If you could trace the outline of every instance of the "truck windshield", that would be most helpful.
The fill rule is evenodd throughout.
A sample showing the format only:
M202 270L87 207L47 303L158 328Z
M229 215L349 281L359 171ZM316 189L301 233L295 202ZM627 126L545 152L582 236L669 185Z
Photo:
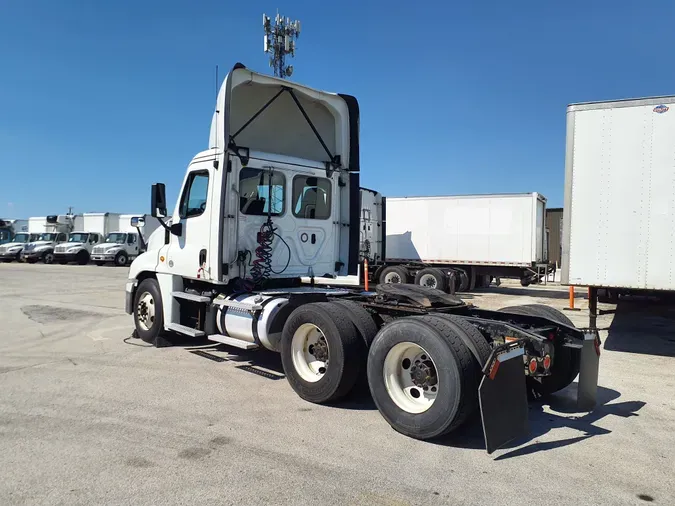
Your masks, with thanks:
M6 242L10 240L10 236L11 236L10 230L6 229L0 229L0 242Z
M18 233L20 234L16 234L13 240L13 242L20 243L25 243L29 242L31 236L27 233Z
M124 244L126 240L126 234L124 233L110 233L106 238L105 242L107 243L111 243Z
M72 243L76 242L79 243L83 243L87 242L89 234L87 233L71 233L68 239L68 242Z
M51 242L56 240L57 233L44 233L40 235L38 239L40 241L47 241Z

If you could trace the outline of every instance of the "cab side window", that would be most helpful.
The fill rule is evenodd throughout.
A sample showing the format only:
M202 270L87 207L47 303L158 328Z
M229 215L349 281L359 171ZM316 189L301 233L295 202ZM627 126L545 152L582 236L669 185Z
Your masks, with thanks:
M205 211L208 194L208 189L209 175L207 171L196 171L191 173L188 177L181 200L179 212L180 218L184 219L201 215Z
M67 237L65 233L59 233L57 237L57 242L65 242L67 241Z
M282 173L266 170L246 167L241 169L239 176L239 186L240 212L245 215L272 216L278 216L284 214L285 200L285 179Z
M89 239L89 243L92 244L96 244L99 240L98 235L96 234L90 234Z
M293 181L293 191L292 195L293 203L293 213L296 217L308 219L328 219L331 214L331 180L324 178L301 176L296 176Z
M130 234L128 235L127 244L132 245L134 245L136 242L136 236L132 234Z

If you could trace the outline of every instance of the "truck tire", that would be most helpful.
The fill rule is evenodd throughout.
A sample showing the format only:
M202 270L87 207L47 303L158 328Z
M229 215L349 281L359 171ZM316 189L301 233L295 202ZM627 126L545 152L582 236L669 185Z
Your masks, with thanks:
M410 277L407 270L403 267L399 266L388 266L383 269L380 274L379 279L379 284L386 284L390 283L395 284L404 283L408 283Z
M468 290L470 285L470 280L468 272L462 268L455 268L456 274L455 278L456 280L456 291L460 291L462 292Z
M356 302L345 300L336 300L331 303L337 305L344 310L344 314L349 318L357 329L366 347L369 348L378 331L378 325L375 321L374 317L362 306Z
M281 342L281 356L283 369L289 383L295 392L303 399L315 403L324 403L337 400L349 393L360 376L364 361L365 348L357 329L348 316L336 310L333 303L310 303L298 307L290 315L283 328Z
M76 263L79 265L86 265L89 261L89 254L88 252L83 250L76 255Z
M54 253L50 251L46 251L42 256L42 260L44 264L50 264L54 263Z
M461 425L478 408L478 386L480 378L480 370L477 363L455 329L446 321L434 315L403 317L390 323L380 330L370 348L367 366L369 387L376 406L385 419L396 431L411 437L424 440L438 437L448 433Z
M528 287L531 283L530 279L528 278L521 278L520 281L521 286L526 287Z
M147 278L140 283L136 291L134 299L134 321L137 335L144 341L155 345L156 338L160 335L163 330L164 325L163 320L163 305L159 285L156 279L152 278Z
M118 266L122 267L127 265L128 260L128 256L126 252L122 251L120 251L115 257L114 261L116 266Z
M556 342L554 350L555 354L550 376L540 378L541 381L527 376L528 389L533 396L538 397L546 396L561 390L571 384L579 373L581 355L580 350L563 347L562 343ZM572 321L560 311L549 306L538 304L528 304L530 305L513 306L502 308L498 311L546 318L560 324L575 327Z
M444 291L447 289L447 277L441 270L434 268L425 268L420 270L419 270L415 276L415 284Z
M449 314L437 313L432 315L443 320L458 334L462 334L470 339L474 347L479 356L478 364L481 369L487 361L492 351L492 349L484 335L475 326L458 316Z

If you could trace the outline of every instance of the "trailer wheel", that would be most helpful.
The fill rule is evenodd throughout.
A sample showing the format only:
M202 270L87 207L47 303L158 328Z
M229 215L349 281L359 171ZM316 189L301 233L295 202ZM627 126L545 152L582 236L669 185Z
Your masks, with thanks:
M390 284L409 283L409 276L408 272L404 267L398 266L388 266L383 269L380 274L379 279L379 284Z
M467 291L470 285L470 281L469 274L466 269L460 268L455 268L457 275L455 276L456 280L456 291Z
M335 310L335 305L331 303L310 303L296 308L291 314L283 327L281 343L281 356L283 368L287 379L294 391L303 399L315 403L323 403L336 400L346 395L352 389L362 370L365 350L357 329L349 317Z
M529 391L537 397L546 396L561 390L571 384L579 373L581 355L580 350L563 347L561 342L555 342L554 358L550 376L540 378L541 381L530 377L526 378ZM515 306L502 308L498 311L518 314L542 317L567 326L575 327L572 321L560 311L549 306L538 304L531 304L527 305Z
M398 432L417 439L431 439L448 433L458 427L474 412L478 405L478 385L480 369L455 329L444 320L433 315L400 318L390 323L381 329L370 348L367 367L369 387L375 403L385 420Z
M89 255L87 251L82 251L77 254L76 258L76 262L80 265L86 265L89 261Z
M441 270L434 268L424 268L417 272L415 279L415 284L426 287L446 291L447 285L447 277Z
M164 326L163 319L163 305L157 279L149 278L141 282L136 291L134 302L134 321L137 334L143 341L154 344L156 339L162 331Z

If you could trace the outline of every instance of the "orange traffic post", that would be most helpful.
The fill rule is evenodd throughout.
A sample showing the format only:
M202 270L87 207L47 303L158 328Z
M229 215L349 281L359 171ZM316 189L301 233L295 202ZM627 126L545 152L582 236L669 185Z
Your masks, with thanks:
M369 279L368 264L368 259L364 259L363 265L364 267L364 287L366 292L369 291Z
M569 307L563 309L573 311L578 311L579 309L575 307L575 297L574 286L569 286Z

